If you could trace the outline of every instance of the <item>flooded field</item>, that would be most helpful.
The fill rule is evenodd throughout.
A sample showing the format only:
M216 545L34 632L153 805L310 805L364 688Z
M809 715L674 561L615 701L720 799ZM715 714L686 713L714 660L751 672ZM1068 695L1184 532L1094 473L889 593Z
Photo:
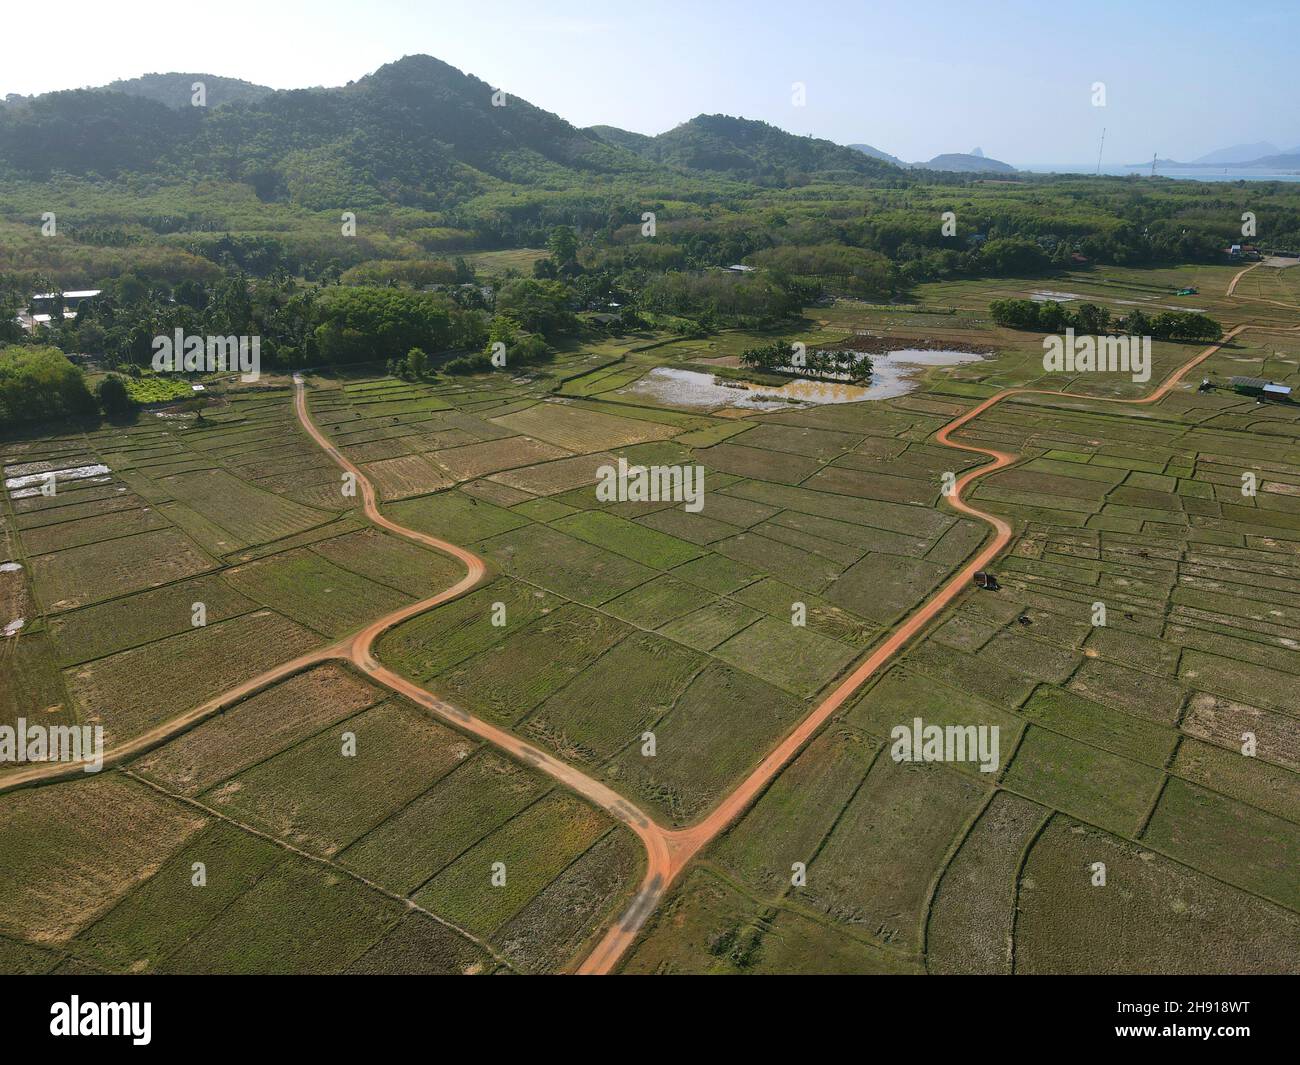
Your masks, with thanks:
M733 409L760 411L775 411L807 404L839 404L892 398L906 394L918 386L920 372L928 367L957 365L980 360L983 356L975 353L951 350L902 349L873 356L873 372L869 384L853 384L828 380L796 379L780 386L726 380L705 372L658 366L630 386L617 390L619 394L652 400L662 405L699 410Z

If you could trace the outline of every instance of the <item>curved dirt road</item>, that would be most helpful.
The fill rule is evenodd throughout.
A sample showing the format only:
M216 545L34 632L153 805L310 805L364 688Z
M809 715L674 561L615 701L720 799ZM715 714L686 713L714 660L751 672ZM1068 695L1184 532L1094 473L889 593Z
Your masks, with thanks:
M370 521L396 534L453 556L466 566L467 576L444 591L382 617L342 643L335 655L346 659L372 679L402 695L463 730L472 733L559 781L631 828L643 840L652 869L661 861L664 845L660 826L615 791L509 732L473 716L439 698L403 676L380 664L373 654L373 644L386 630L463 594L478 585L488 570L483 559L462 547L399 525L379 512L375 492L369 479L329 441L309 416L304 380L295 374L295 408L302 427L342 469L351 474L361 491L364 512Z
M1237 326L1175 371L1150 395L1135 399L1104 399L1057 391L1020 388L1008 389L991 396L938 430L934 437L946 446L991 457L993 461L966 472L956 481L949 502L955 509L990 525L994 533L977 554L911 615L819 704L706 818L686 829L665 831L670 861L664 869L654 871L620 921L614 925L579 969L579 973L602 974L612 970L668 887L697 852L724 831L737 818L832 715L957 596L968 589L974 574L994 559L1010 542L1013 528L1001 517L978 510L962 499L962 491L971 483L1019 460L1015 454L953 440L950 435L1002 401L1020 395L1064 396L1072 399L1137 405L1157 402L1170 392L1187 372L1217 351L1248 326Z

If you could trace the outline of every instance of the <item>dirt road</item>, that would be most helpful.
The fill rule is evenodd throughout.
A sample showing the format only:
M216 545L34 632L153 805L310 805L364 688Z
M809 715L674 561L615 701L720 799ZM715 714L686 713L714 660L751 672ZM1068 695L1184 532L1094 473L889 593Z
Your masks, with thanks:
M1058 391L1010 388L990 397L939 429L934 437L946 446L991 457L992 461L969 471L956 480L949 502L956 510L989 524L994 533L972 560L901 623L887 639L879 646L820 704L703 820L683 830L665 831L669 862L663 869L652 869L637 897L578 970L582 973L597 974L611 972L667 889L693 856L735 821L811 737L851 697L959 595L968 590L975 572L984 568L1009 544L1013 529L1001 518L974 508L961 497L968 485L1019 460L1017 455L954 440L952 434L994 406L1010 398L1023 395L1065 396L1077 400L1090 398ZM1150 395L1136 399L1095 400L1133 405L1155 403L1169 393L1186 373L1215 353L1247 326L1237 326L1175 371Z
M489 742L565 785L627 825L643 840L652 869L662 863L663 831L652 819L610 788L504 730L451 705L415 683L379 663L373 654L373 644L383 633L398 624L456 598L475 587L488 572L484 559L459 546L399 525L380 513L374 488L368 478L330 442L311 419L303 380L295 375L295 407L302 427L344 471L353 474L367 519L384 529L452 556L464 564L468 573L462 580L430 598L409 605L377 620L346 641L339 654L376 682L390 688L452 724Z

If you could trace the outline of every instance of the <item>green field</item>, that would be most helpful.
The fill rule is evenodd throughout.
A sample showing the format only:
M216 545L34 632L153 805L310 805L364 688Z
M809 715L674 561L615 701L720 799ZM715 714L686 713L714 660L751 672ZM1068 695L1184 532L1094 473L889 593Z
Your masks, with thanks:
M1155 407L1119 408L1096 398L1142 391L1081 381L1070 398L1008 400L962 428L956 439L1023 456L971 488L966 499L1012 525L995 592L967 591L843 706L677 880L619 965L624 972L1269 972L1295 969L1283 936L1300 913L1292 872L1299 858L1300 421L1292 408L1181 386ZM481 554L490 569L482 585L383 634L374 657L445 701L577 767L670 829L703 819L892 628L941 588L984 542L987 527L947 505L940 482L977 461L933 439L941 425L998 386L1045 383L1030 337L991 326L987 301L1033 290L1038 282L983 278L920 285L913 310L844 303L809 309L829 336L859 330L992 348L987 359L930 375L898 398L720 417L632 402L615 391L654 366L733 356L765 335L738 331L641 350L613 341L571 346L537 375L399 381L375 371L310 377L312 417L375 482L386 518ZM167 972L551 972L572 970L636 888L646 857L633 833L538 770L414 706L341 661L316 664L127 762L125 773L0 795L15 831L0 878L0 968ZM301 653L317 650L463 577L460 562L372 525L341 490L337 467L296 428L288 388L228 397L200 425L151 416L74 435L0 441L5 477L103 463L110 473L64 483L55 497L5 495L0 545L21 567L1 574L0 608L25 622L1 647L0 723L24 717L104 725L109 744L138 735ZM704 467L704 507L597 498L595 468L618 460ZM944 727L999 730L997 764L902 764L891 755L891 731L917 717ZM1300 341L1261 332L1207 360L1207 375L1264 372L1300 383ZM1180 271L1104 268L1058 285L1122 302L1178 280ZM1186 345L1157 346L1156 375L1191 353ZM1108 887L1089 883L1091 862L1108 865ZM194 862L206 864L209 888L189 886ZM1259 493L1242 495L1242 473L1258 474ZM1195 274L1203 290L1224 280L1208 268Z

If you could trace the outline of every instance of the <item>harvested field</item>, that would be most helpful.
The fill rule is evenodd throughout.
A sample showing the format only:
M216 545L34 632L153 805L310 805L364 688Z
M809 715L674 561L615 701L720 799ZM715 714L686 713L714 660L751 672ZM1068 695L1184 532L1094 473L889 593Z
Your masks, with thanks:
M263 610L118 653L68 670L64 677L84 722L103 724L108 746L127 739L323 642L320 636L271 611Z
M640 742L641 733L670 710L693 676L705 665L706 658L651 634L637 632L627 636L534 710L523 723L522 731L535 737L569 761L599 765L629 743ZM608 693L616 691L620 696L611 703Z
M1040 802L1120 834L1134 835L1160 788L1162 778L1159 770L1084 744L1072 739L1031 726L1028 730L1005 777L1005 784Z
M576 456L494 474L488 479L535 495L549 496L580 488L591 488L594 503L594 486L597 481L599 467L616 464L617 458L604 451L593 454Z
M357 677L340 665L330 662L290 678L250 698L132 762L132 770L166 787L170 791L194 796L320 731L381 701L385 693Z
M611 822L602 814L565 793L553 792L486 836L440 872L414 895L415 900L479 935L492 936L611 828ZM493 865L504 871L504 884L492 886Z
M204 801L239 821L250 823L312 853L333 856L410 802L471 754L476 745L416 709L388 700L334 724L304 741L208 790Z
M395 589L376 583L340 567L310 549L300 548L225 570L224 579L241 593L326 636L337 637L360 628L366 623L408 604L413 599Z
M102 657L192 629L195 603L203 603L208 623L216 623L257 609L258 604L240 594L214 574L184 581L62 614L53 619L49 628L59 649L60 665L65 666Z
M367 463L362 466L363 471L375 484L382 500L398 500L435 492L453 485L456 481L430 458L423 455L407 455L400 457Z
M229 532L244 543L263 543L304 531L327 520L327 514L258 489L223 470L205 470L158 479L159 484L181 502L213 524Z
M1016 972L1029 973L1073 973L1230 974L1298 972L1294 943L1300 940L1300 917L1115 836L1057 815L1032 848L1027 861L1019 896ZM1090 869L1095 861L1106 864L1107 886L1092 887Z
M1010 974L1012 967L1017 879L1022 855L1047 815L1046 809L1008 792L998 791L980 817L945 870L931 908L927 930L927 960L929 972L945 974L999 975Z
M568 682L622 638L629 630L622 623L574 605L566 605L546 616L537 619L472 658L448 670L438 680L438 688L459 705L491 721L513 724Z
M206 819L192 810L176 806L144 786L107 773L78 781L0 795L0 816L6 828L0 848L0 932L41 943L63 943L156 870L165 857L201 829Z
M785 692L715 662L702 671L679 697L673 709L656 725L656 757L644 758L638 745L619 754L608 771L616 787L657 809L670 823L685 824L703 812L726 788L757 760L755 753L769 748L796 720L800 704Z
M808 870L808 885L799 892L804 903L884 944L912 950L920 949L930 881L943 855L949 850L982 804L985 788L941 766L900 763L884 757L878 758ZM866 853L874 857L865 869L859 858Z
M160 530L74 548L51 555L33 557L30 564L37 595L47 611L60 611L163 585L217 568L186 536L175 530Z
M489 474L571 456L571 451L521 436L475 443L433 452L430 458L446 471L455 482L476 478Z
M654 577L656 571L606 550L577 540L546 526L531 525L488 540L482 544L483 552L510 574L530 581L580 603L597 605L609 600Z

